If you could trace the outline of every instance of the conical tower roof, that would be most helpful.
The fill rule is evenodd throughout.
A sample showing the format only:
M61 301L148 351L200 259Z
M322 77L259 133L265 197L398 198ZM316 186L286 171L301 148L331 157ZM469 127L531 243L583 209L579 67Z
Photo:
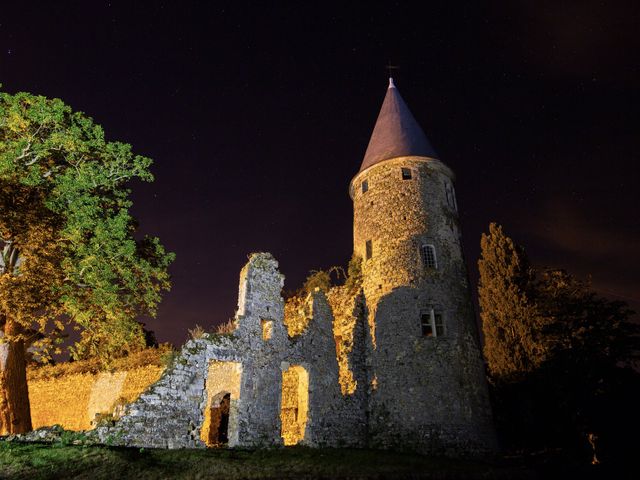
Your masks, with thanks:
M362 171L373 165L389 159L404 156L422 156L436 158L435 152L423 131L411 113L395 86L392 78L390 78L387 92L366 151L360 170Z

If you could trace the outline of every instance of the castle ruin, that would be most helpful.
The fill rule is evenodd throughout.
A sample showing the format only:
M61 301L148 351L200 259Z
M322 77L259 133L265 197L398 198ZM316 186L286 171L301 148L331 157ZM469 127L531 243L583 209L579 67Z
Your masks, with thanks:
M285 307L282 292L284 278L275 259L268 253L253 254L241 272L235 330L228 334L207 334L187 342L163 376L137 399L114 425L96 427L95 432L104 442L141 447L184 448L211 446L265 447L282 445L339 446L410 449L426 453L473 455L495 450L495 443L490 406L460 236L453 172L439 159L391 80L361 167L348 188L354 204L354 252L361 260L362 279L358 285L335 287L327 292L317 290Z

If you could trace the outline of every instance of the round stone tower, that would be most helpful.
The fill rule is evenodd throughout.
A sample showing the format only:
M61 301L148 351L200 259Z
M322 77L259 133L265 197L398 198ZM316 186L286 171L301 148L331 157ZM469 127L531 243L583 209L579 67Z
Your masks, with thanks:
M372 446L402 446L423 451L459 454L471 454L494 449L494 437L487 388L461 244L453 172L439 159L391 80L360 170L350 183L350 194L354 204L354 252L362 258L363 286L368 315L370 346L367 356L369 383L369 430Z

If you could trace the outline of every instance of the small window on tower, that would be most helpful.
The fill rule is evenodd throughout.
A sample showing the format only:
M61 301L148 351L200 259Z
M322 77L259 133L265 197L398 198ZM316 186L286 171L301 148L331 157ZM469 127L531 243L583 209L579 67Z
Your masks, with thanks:
M423 264L426 268L433 269L437 269L437 262L435 249L434 245L426 244L421 246L421 255Z
M445 185L445 189L446 199L448 204L453 210L457 212L457 205L455 197L455 192L454 188L452 184L446 181Z
M445 335L445 326L443 313L433 308L430 308L425 310L421 311L421 331L423 337L439 337Z
M412 178L412 174L411 169L407 168L403 168L401 169L402 173L402 179L405 180L409 180Z
M269 340L272 338L273 332L273 321L271 320L262 319L261 321L262 333L262 337L264 341Z
M365 179L362 183L362 193L364 193L368 191L368 181L366 180Z
M366 259L371 259L372 257L372 242L371 240L367 240L365 245L366 253Z

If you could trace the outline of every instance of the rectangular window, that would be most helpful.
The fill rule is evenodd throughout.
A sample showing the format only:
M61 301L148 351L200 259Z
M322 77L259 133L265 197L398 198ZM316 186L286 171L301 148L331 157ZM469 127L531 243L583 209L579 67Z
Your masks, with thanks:
M431 317L430 311L423 311L421 314L421 326L422 336L429 337L433 336L433 332L434 330L432 326Z
M426 244L421 246L421 254L423 265L427 268L433 269L437 269L437 262L435 249L434 245Z
M261 321L262 333L262 337L264 341L269 340L272 338L273 330L273 322L272 320L268 320L262 319Z
M407 168L401 168L402 175L402 179L405 180L409 180L412 178L412 174L411 169Z
M430 308L425 310L421 311L421 331L423 337L439 337L445 335L445 326L443 313L432 308Z
M362 183L362 193L364 193L368 191L368 181L366 180L365 179Z
M371 259L372 257L372 242L371 240L367 240L365 245L366 251L366 259Z

